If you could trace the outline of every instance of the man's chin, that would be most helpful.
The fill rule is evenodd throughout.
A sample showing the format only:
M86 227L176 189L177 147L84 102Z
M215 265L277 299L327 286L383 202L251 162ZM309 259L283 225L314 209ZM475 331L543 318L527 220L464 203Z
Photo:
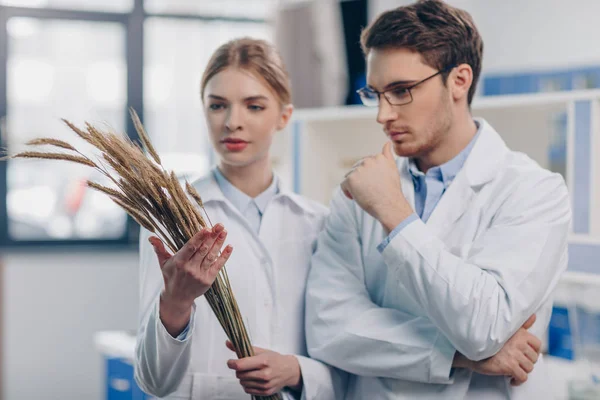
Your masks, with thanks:
M393 147L394 153L399 157L413 158L417 156L419 154L418 149L416 149L412 146L408 146L407 144L394 142Z

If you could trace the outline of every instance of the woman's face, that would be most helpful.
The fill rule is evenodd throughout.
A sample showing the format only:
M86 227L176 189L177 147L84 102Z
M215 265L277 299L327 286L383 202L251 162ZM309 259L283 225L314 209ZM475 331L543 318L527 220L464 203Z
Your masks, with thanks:
M247 70L232 67L228 67L214 76L208 81L205 89L203 101L206 119L212 144L223 163L237 167L249 165L267 159L274 134L285 127L292 113L292 105L282 106L280 101L268 84L264 80Z

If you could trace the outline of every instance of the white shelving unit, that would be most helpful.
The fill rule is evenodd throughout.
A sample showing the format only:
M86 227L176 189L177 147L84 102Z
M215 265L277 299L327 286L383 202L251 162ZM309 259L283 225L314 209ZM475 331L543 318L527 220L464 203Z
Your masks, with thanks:
M571 193L574 213L574 232L581 235L600 236L600 206L600 183L600 90L581 91L478 98L473 102L472 111L474 117L483 117L499 132L510 148L526 153L544 167L563 174ZM277 136L273 154L276 172L286 181L293 182L292 186L297 192L326 204L352 164L364 156L380 152L386 138L381 127L376 121L377 110L360 106L297 110L288 129ZM560 156L561 140L564 157L551 158L551 145Z

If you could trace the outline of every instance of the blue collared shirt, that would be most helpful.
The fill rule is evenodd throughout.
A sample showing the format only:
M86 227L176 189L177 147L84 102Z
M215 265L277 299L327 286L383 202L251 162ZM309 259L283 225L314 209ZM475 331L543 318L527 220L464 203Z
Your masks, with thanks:
M218 168L214 168L214 172L215 178L220 188L224 195L240 212L245 218L252 228L254 232L258 234L260 227L262 217L270 200L279 192L279 186L277 177L274 174L272 182L268 188L256 197L252 198L231 184Z
M420 218L423 222L427 222L433 211L443 195L463 166L475 143L480 134L481 128L480 124L475 122L478 126L478 130L476 134L466 147L456 156L442 165L430 168L426 173L421 172L413 159L409 160L408 168L411 175L414 187L415 197L415 212L399 224L378 246L378 250L382 252L392 239L405 227L412 222Z

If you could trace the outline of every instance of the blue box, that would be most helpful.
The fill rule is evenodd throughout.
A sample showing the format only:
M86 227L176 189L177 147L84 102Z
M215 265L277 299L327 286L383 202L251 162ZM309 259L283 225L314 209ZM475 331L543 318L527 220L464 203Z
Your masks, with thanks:
M141 390L135 381L134 376L134 368L128 361L121 358L106 358L106 400L149 400L153 398Z

